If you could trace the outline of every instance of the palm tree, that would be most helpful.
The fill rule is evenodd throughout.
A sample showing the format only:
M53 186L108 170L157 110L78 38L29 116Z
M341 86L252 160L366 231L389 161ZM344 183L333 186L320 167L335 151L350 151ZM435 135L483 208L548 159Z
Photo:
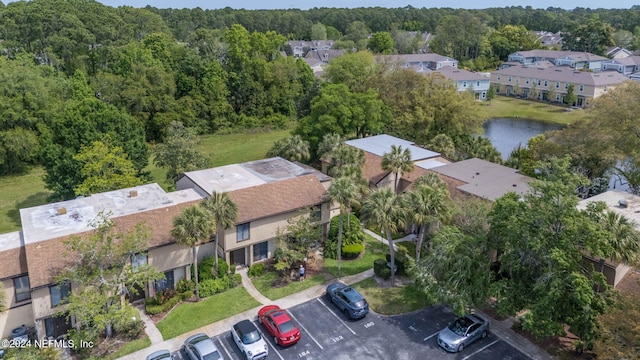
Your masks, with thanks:
M395 276L394 272L395 266L395 251L393 246L392 233L404 228L405 222L404 211L399 197L393 193L389 188L374 190L364 202L361 211L361 216L365 223L378 225L383 228L387 238L390 253L391 269L391 284L395 287Z
M363 150L344 144L335 147L330 154L328 174L334 177L339 177L346 176L356 178L360 178L362 175L362 168L365 162L365 155Z
M228 195L227 193L221 193L213 192L210 197L203 200L201 204L204 208L210 212L216 225L217 230L232 228L237 217L237 207ZM216 234L215 239L215 271L218 272L218 237Z
M310 143L298 135L293 135L292 137L285 139L276 141L270 150L268 151L267 156L273 157L274 156L279 156L291 161L295 161L304 162L310 159Z
M318 144L317 155L321 161L326 161L330 162L332 153L338 146L343 145L345 139L341 135L334 133L324 134L322 141Z
M391 153L384 153L382 161L382 169L386 171L390 171L394 173L395 177L394 184L394 194L395 192L397 195L399 175L413 171L414 165L411 157L411 153L408 148L403 150L401 145L391 145Z
M359 192L359 184L350 177L341 177L332 181L332 183L328 190L329 197L334 202L339 203L340 207L338 234L337 254L338 258L338 274L340 274L341 268L341 256L343 227L343 215L345 212L350 216L351 205L358 202ZM350 217L347 219L350 223Z
M420 255L423 241L427 231L431 232L429 228L433 223L437 226L451 216L451 207L449 197L449 192L444 184L434 186L423 184L414 184L413 189L404 198L404 202L413 222L420 227L417 240L416 249L416 262L420 261Z
M171 234L176 239L176 243L192 247L192 262L194 266L195 282L195 287L196 301L200 301L199 294L199 287L197 262L196 245L204 242L209 239L215 230L215 225L210 212L199 206L194 206L184 209L178 217L174 218L173 227Z
M604 227L611 235L608 239L609 253L609 258L627 264L634 265L638 262L640 254L640 235L635 228L635 224L623 215L608 210L603 217ZM598 271L602 273L606 259L602 257L599 263Z

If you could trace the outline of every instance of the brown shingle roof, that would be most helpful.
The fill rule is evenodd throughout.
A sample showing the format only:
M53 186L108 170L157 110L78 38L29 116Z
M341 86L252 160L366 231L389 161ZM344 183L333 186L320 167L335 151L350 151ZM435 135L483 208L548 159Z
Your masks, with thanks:
M1 251L0 254L0 264L2 264L0 267L0 279L14 276L28 272L27 271L26 254L23 247L17 247L9 250Z
M300 209L306 207L316 205L324 202L326 191L316 176L311 174L285 180L242 189L234 191L228 193L231 198L238 208L238 216L235 223L244 223L253 220Z

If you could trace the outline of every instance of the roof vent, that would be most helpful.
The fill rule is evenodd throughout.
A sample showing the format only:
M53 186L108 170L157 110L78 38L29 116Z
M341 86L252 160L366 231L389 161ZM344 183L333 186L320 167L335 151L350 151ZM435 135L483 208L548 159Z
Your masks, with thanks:
M627 208L628 206L628 204L626 200L625 199L621 199L620 201L619 199L619 203L618 201L620 207L623 208Z
M129 191L129 197L132 198L137 197L138 195L138 194L137 190L133 190Z
M66 207L60 207L62 208L58 208L57 211L58 215L64 215L68 212L67 211Z

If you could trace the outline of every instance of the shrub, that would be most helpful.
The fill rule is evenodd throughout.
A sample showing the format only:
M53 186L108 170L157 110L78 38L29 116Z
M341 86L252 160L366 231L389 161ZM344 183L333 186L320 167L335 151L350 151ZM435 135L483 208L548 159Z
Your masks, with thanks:
M230 277L233 279L235 284L231 287L236 287L238 285L242 283L242 276L240 274L236 274L235 273Z
M87 358L92 349L91 347L81 347L79 344L89 342L97 343L98 337L88 331L84 329L77 330L75 329L71 329L68 334L68 339L73 341L74 346L73 349L79 358Z
M381 269L379 274L377 275L379 276L383 279L386 280L390 278L391 276L391 269L385 265L386 266L382 269Z
M184 301L189 299L193 297L194 295L194 290L186 290L188 291L181 292L180 295L179 294L181 300Z
M387 263L385 259L376 259L373 264L374 273L379 276L381 276L381 274L380 274L383 269L387 269Z
M182 293L195 290L195 282L191 280L184 279L180 279L177 284L176 286L176 290L178 293Z
M229 267L230 268L226 261L219 259L218 264L218 277L223 277L227 275L229 271ZM235 267L233 267L234 273L235 271Z
M265 267L264 263L255 263L249 268L248 275L251 277L260 276L264 273Z
M145 309L146 313L150 315L154 315L163 313L167 312L175 306L181 300L181 296L175 296L160 305L154 302L150 303L152 304L147 303Z
M352 213L350 217L344 216L342 245L344 253L344 247L353 244L360 244L364 243L365 236L359 221L355 215ZM323 257L333 259L337 258L337 247L339 224L340 216L334 216L331 220L330 228L327 240L324 247L323 252ZM351 223L347 224L347 222L348 217Z
M395 253L395 266L397 267L396 274L397 275L404 275L406 274L407 262L408 259L406 250L403 247L399 247L397 251ZM386 261L390 263L390 254L386 254Z
M132 340L136 339L140 337L144 329L144 323L140 319L140 315L136 308L130 306L126 306L118 311L118 316L115 320L113 325L115 332L121 334L126 338Z
M215 258L212 256L205 258L198 263L198 269L199 281L202 281L210 279L215 279L216 277L213 271L215 263Z
M354 259L358 257L364 250L364 245L361 243L354 243L356 244L352 244L345 246L343 246L342 250L342 254L344 259Z
M200 297L207 297L222 291L226 289L226 285L222 279L208 279L199 283L199 293Z

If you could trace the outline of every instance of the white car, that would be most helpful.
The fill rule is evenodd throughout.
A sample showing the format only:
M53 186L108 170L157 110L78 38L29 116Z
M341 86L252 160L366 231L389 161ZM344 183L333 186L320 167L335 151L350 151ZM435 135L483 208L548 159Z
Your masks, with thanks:
M257 328L250 320L244 320L234 324L231 331L234 341L246 360L254 360L263 359L268 356L268 347Z

